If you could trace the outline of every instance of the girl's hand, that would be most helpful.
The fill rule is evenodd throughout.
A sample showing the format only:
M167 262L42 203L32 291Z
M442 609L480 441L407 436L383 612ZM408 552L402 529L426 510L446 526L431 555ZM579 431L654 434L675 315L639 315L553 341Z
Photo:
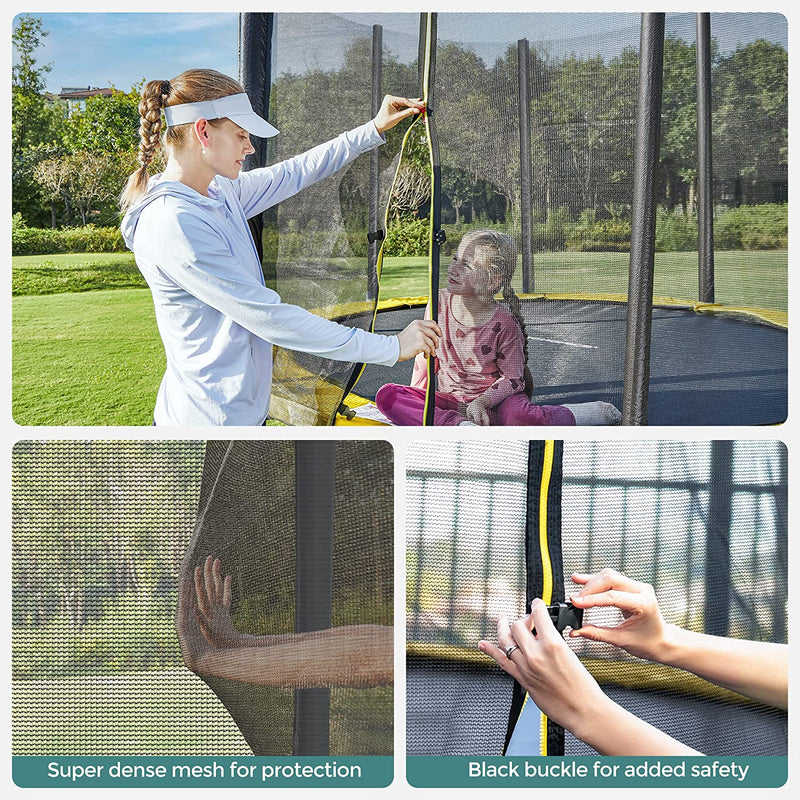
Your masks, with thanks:
M208 555L202 568L196 567L194 573L194 582L197 605L196 611L197 621L203 636L209 645L216 648L233 648L243 646L246 635L239 632L235 627L230 616L231 594L231 576L222 577L220 560Z
M383 100L380 110L373 120L377 130L381 134L397 125L401 121L410 116L421 113L425 110L425 103L420 99L412 99L386 95Z
M595 575L583 574L572 574L572 582L583 585L580 592L571 598L574 606L585 609L596 607L616 607L622 611L623 621L620 625L610 628L585 624L580 630L572 630L569 635L607 643L624 649L635 656L656 661L663 661L667 654L670 627L663 620L653 588L649 585L635 581L612 569L605 569Z
M486 641L479 642L479 649L494 659L502 669L517 680L527 691L538 708L549 717L579 736L587 724L598 715L598 711L607 700L599 686L568 646L551 621L544 602L537 598L531 605L531 613L510 625L506 617L501 617L498 623L498 647ZM519 647L508 658L504 648L515 644Z
M441 330L436 322L429 320L414 320L397 336L400 346L399 362L405 361L415 357L418 353L422 353L430 357L434 357L439 343L439 339L442 335Z
M477 425L486 426L490 426L490 420L488 411L489 407L489 401L483 394L468 403L465 410L465 416L467 420L472 422Z

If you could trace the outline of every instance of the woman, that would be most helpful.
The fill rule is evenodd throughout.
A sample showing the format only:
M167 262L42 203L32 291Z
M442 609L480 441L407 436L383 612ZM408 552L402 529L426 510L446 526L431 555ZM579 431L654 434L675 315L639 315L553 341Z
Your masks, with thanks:
M197 69L184 72L172 81L150 81L144 88L140 105L140 168L131 175L121 198L123 235L153 293L157 323L166 352L167 368L159 390L154 417L156 425L261 425L269 412L273 344L337 360L391 365L421 353L434 355L440 328L430 321L415 321L397 336L382 336L343 326L282 302L277 293L266 287L247 220L336 171L360 155L383 143L383 132L424 109L422 101L386 96L375 119L301 155L269 167L241 173L245 157L254 151L249 135L272 136L278 131L254 112L240 84L214 70ZM149 178L148 167L161 140L163 112L167 125L164 142L170 155L164 173Z

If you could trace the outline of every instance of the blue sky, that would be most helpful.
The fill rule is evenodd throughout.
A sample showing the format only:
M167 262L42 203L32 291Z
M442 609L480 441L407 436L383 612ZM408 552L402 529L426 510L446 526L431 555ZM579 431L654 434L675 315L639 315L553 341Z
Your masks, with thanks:
M57 93L62 87L113 86L126 90L142 80L170 78L189 67L210 67L235 77L238 72L238 13L103 13L37 13L49 33L37 55L39 62L54 65L47 79L47 90ZM609 14L582 12L578 13L500 14L445 14L440 19L440 36L471 44L477 53L489 61L524 35L533 43L541 42L550 55L616 55L622 47L638 44L638 13ZM330 41L368 34L375 19L385 26L384 40L397 57L412 59L416 52L417 14L354 14L316 15L318 26L316 38L304 30L292 36L292 25L285 25L279 45L282 69L302 70L304 66L335 67L342 48L324 46ZM787 46L786 20L781 14L714 14L711 29L724 52L759 37ZM667 14L667 32L692 42L694 36L694 14Z
M105 86L113 85L124 90L143 80L167 79L190 67L208 67L237 76L238 14L147 13L44 13L32 15L42 17L44 29L50 31L37 55L40 63L52 62L53 68L47 77L47 90L57 93L62 87Z

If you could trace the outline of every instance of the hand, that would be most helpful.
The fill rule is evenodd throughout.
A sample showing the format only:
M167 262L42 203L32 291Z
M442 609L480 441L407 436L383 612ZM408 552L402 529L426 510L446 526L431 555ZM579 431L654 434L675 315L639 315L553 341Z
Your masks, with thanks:
M434 357L439 343L439 339L442 335L441 330L436 322L429 320L413 320L397 337L400 344L400 353L398 361L402 362L411 359L420 352L430 357Z
M586 609L596 607L616 607L622 611L623 621L620 625L610 628L585 624L581 629L571 631L569 635L607 643L624 649L635 656L656 661L663 661L668 645L669 628L662 618L652 586L635 581L612 569L604 569L596 575L582 574L572 574L572 582L583 585L580 592L570 599L576 607Z
M187 667L191 670L197 672L201 658L212 649L202 632L197 616L197 611L194 582L191 576L186 576L181 579L176 617L176 630L182 656Z
M494 659L502 669L517 680L526 690L539 709L549 717L579 736L590 717L597 718L599 708L608 701L599 686L571 650L553 625L544 602L537 598L531 605L531 613L510 625L504 615L498 622L498 647L486 641L479 642L479 649ZM514 644L519 648L508 657L504 648Z
M381 134L397 125L402 120L413 115L424 112L426 104L420 99L411 99L386 95L383 100L380 110L373 120L377 130Z
M480 395L469 403L467 405L464 413L467 420L472 422L477 425L486 426L490 426L490 420L488 410L489 406L489 402L484 395Z
M242 646L247 636L236 629L230 616L231 594L231 576L222 577L220 560L208 555L202 568L196 567L194 573L194 583L196 599L196 617L203 636L209 645L216 648L233 648Z

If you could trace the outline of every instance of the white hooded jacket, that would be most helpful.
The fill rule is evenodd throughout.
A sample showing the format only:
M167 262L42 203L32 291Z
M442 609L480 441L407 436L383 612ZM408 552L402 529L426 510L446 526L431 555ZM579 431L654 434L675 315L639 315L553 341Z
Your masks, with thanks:
M159 331L166 351L167 367L158 394L154 416L157 425L261 425L268 415L272 377L272 344L337 360L393 365L400 355L397 336L382 336L328 321L297 306L282 303L278 294L265 286L258 255L246 220L340 169L361 154L384 142L371 121L303 154L270 167L244 172L234 181L218 176L210 184L208 197L181 183L152 178L145 196L127 212L122 223L122 234L151 290Z

